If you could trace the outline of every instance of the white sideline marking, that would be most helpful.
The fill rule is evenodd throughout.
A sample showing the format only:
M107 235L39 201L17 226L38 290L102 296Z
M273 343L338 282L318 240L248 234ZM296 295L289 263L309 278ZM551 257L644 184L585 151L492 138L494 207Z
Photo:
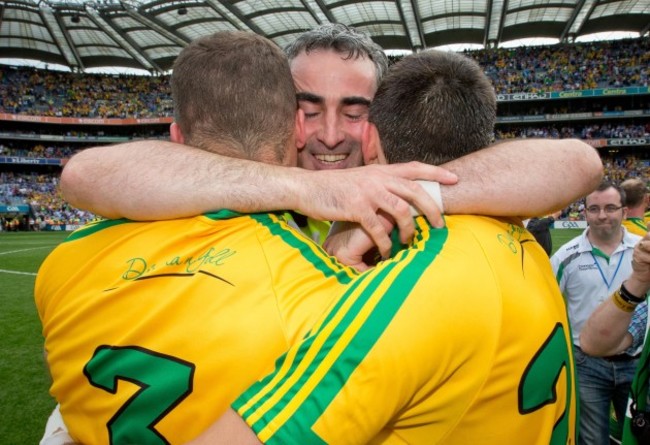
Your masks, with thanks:
M0 273L7 273L12 274L27 275L34 276L38 275L36 273L24 272L8 270L0 269Z
M49 246L43 246L34 248L24 249L17 250L4 252L0 252L0 255L4 255L9 254L22 252L27 251L36 250L46 248L50 248L51 246L47 245Z

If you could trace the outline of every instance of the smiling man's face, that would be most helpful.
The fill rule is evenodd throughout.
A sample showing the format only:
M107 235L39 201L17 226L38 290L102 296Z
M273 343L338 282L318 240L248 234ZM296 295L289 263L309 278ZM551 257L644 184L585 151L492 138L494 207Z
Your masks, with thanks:
M368 58L344 59L342 55L330 50L315 50L307 54L303 52L291 61L291 69L297 92L299 107L305 114L305 128L306 146L299 147L298 166L313 170L349 168L363 165L363 155L361 149L361 138L365 122L367 122L369 105L377 89L376 70L372 61Z

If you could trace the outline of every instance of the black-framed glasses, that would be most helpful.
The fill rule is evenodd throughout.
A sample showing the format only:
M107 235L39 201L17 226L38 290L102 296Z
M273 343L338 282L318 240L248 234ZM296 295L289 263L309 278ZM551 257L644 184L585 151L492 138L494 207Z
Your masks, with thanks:
M600 214L601 210L603 210L607 214L612 214L623 208L624 206L607 205L602 208L598 206L592 206L585 208L588 213L596 215L596 214Z

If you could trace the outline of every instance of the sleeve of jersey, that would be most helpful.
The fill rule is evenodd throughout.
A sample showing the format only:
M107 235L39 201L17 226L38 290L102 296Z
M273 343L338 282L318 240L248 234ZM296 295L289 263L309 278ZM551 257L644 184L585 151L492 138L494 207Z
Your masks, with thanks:
M364 276L353 284L344 297L333 306L304 340L285 354L276 364L275 372L251 388L237 400L233 406L265 444L365 443L387 422L393 412L396 402L387 400L391 396L383 393L381 407L373 407L373 415L359 419L354 416L344 417L331 406L333 399L344 398L343 404L351 414L368 408L361 405L368 402L367 394L350 397L353 392L346 383L354 371L363 365L367 381L382 380L382 367L364 364L364 359L389 321L391 312L395 312L399 303L388 298L378 302L370 291L382 277L382 273L373 273Z
M426 286L428 292L423 292L419 278L435 256L431 251L419 252L412 249L400 253L394 261L385 262L370 272L358 277L340 299L335 302L303 341L292 348L277 361L274 373L252 386L232 406L265 444L350 444L367 443L395 418L397 413L444 379L470 351L458 351L459 344L475 345L465 337L458 342L449 341L454 335L454 327L444 321L454 319L448 313L458 310L451 305L440 307L431 296L431 286ZM434 278L446 282L457 280L457 276L444 277L445 269ZM442 311L439 324L431 315ZM422 336L422 330L426 327L430 335ZM442 339L434 344L424 339ZM430 372L434 365L438 372Z

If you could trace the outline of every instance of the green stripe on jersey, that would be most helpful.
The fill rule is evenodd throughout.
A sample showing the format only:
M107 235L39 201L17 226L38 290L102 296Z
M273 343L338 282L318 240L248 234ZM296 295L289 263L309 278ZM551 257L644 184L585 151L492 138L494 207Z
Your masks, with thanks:
M426 268L434 261L448 237L447 228L430 232L431 237L423 246L402 252L396 260L409 262L390 285L366 320L315 388L292 416L297 421L284 423L268 443L273 444L282 444L286 438L300 438L300 443L323 443L321 439L314 434L311 428L322 414L322 410L329 405L364 358L374 346L399 310ZM393 261L385 264L374 274L367 274L360 277L333 310L329 317L334 317L346 300L352 297L362 280L371 280L367 287L355 297L357 299L327 339L315 359L286 394L296 394L317 370L319 364L335 345L338 339L342 336L397 264ZM286 405L277 405L252 426L254 431L260 432ZM248 410L240 415L244 418L251 415L276 391L270 390ZM316 332L304 341L297 356L297 361L305 355L317 336ZM268 378L249 389L242 397L250 398L262 389L272 378ZM245 401L240 398L232 406L237 410L244 405ZM282 361L286 359L286 355L276 363L276 372L282 365ZM277 384L276 389L286 381L287 376ZM298 365L295 361L291 366L292 371Z
M122 224L134 222L134 221L127 219L123 218L119 219L104 220L94 223L89 224L71 233L64 241L65 242L77 240L111 227Z
M301 234L286 224L286 222L280 215L275 215L279 220L273 220L269 214L251 214L250 217L268 229L271 234L280 237L285 243L301 252L302 256L326 277L335 277L341 284L347 284L355 277L360 274L354 269L343 265L334 258L329 255L318 245L310 240L308 240Z
M647 232L648 228L643 218L633 217L628 217L627 220L645 232Z
M364 274L353 281L351 285L341 297L337 299L335 304L326 315L325 319L317 325L307 334L294 358L291 367L286 373L290 374L295 371L295 367L302 359L306 353L311 347L313 342L324 325L330 324L332 319L336 317L351 297L356 293L359 286L372 276L368 274ZM247 394L251 396L262 391L276 376L280 368L287 360L286 354L276 360L275 373L266 378L247 391ZM249 415L254 411L266 400L266 397L242 414L243 417ZM397 251L394 261L401 261L408 255L408 250ZM422 241L423 238L421 230L416 230L414 237L417 241ZM235 401L233 407L237 410L244 406L245 401ZM275 384L274 388L268 391L273 394L283 383L282 381ZM384 274L378 278L383 279Z
M202 215L213 220L217 220L230 219L242 216L247 216L247 214L244 214L230 210L226 209L206 213Z

